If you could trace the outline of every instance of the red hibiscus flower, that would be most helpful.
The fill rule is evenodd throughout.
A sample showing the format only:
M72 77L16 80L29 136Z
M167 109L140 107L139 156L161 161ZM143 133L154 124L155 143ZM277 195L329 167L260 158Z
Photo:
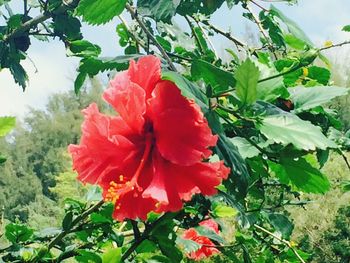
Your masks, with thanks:
M201 193L208 196L216 193L215 187L221 183L222 179L227 177L229 170L222 162L209 163L202 161L210 156L213 152L208 148L216 145L217 136L213 135L199 107L191 100L185 98L175 84L161 79L161 71L160 60L154 56L146 56L139 59L137 63L132 60L129 69L116 75L109 88L104 92L103 97L117 112L118 116L108 116L99 112L96 104L92 104L82 112L86 118L82 125L82 137L79 145L70 145L69 150L73 158L73 167L78 173L78 179L85 183L98 184L103 188L103 196L106 201L112 201L115 205L114 218L118 220L139 218L145 220L150 211L160 212L177 211L181 209L184 201L189 201L194 193Z
M201 247L197 250L192 252L187 255L188 258L196 260L200 260L211 256L219 253L220 251L216 248L214 243L207 237L198 235L197 231L193 228L190 228L184 232L183 237L185 239L191 240L201 245ZM213 231L218 234L219 232L218 225L214 220L210 219L209 219L199 223L199 225L207 228Z

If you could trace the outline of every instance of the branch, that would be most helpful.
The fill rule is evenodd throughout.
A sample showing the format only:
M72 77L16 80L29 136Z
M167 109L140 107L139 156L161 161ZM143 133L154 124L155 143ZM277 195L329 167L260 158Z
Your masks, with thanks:
M264 30L260 20L259 20L249 6L250 5L246 5L245 10L246 8L251 15L259 29L259 30L265 39L267 43L270 50L274 56L277 61L277 56L274 51L276 51L275 50L269 38Z
M18 36L19 36L30 29L47 20L52 17L53 13L51 12L43 12L45 13L41 14L34 18L29 20L21 25L21 26L17 28L7 35L4 36L3 40L6 42ZM79 1L80 0L70 0L66 2L65 2L59 7L55 10L55 14L58 14L63 13L69 9L72 5L76 5Z
M172 71L177 71L176 68L172 62L172 61L165 50L163 48L158 42L151 32L149 30L142 20L138 15L134 8L132 7L127 3L125 7L131 15L138 23L142 29L147 35L149 39L151 39L153 43L158 49L161 53L167 62Z
M341 47L341 46L350 44L350 40L342 42L341 43L335 44L325 47L320 48L319 51L321 51L329 49L336 47Z
M92 213L99 209L104 203L104 200L102 200L97 203L81 214L75 218L72 222L71 226L74 226L84 219ZM66 231L64 230L54 238L48 245L47 249L49 250L52 248L63 239L66 235L70 233L70 231L68 230Z
M290 242L278 236L262 227L256 224L254 224L254 227L263 232L269 235L283 243L287 245L293 252L300 261L300 262L305 263L306 263L303 259L295 249L290 243Z

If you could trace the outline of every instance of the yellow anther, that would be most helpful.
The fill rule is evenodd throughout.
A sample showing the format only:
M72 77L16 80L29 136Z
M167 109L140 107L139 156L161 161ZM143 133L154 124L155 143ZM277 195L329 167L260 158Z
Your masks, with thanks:
M123 182L124 181L124 177L125 176L121 175L119 177L120 182Z

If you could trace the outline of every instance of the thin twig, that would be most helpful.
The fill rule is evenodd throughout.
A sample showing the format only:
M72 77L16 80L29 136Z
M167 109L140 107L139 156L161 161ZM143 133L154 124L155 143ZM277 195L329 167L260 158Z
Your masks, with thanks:
M204 48L201 43L201 42L198 37L195 31L192 23L186 14L184 17L186 20L191 30L193 37L194 37L199 49L202 54L206 53L204 52Z
M258 18L250 7L251 6L247 5L245 7L252 16L253 19L258 27L259 30L263 36L267 43L270 50L274 56L274 57L277 61L277 56L274 51L276 51L275 50L268 36L263 28L261 21Z
M139 46L140 46L144 49L146 49L146 45L140 41L132 31L129 26L126 20L120 15L118 17L130 34L131 36L134 40L136 44L137 52L139 53L140 51Z
M21 26L17 28L7 35L4 36L3 40L6 42L22 34L32 28L52 17L52 13L46 12L43 13L34 18L29 20L21 25ZM55 10L55 14L63 13L68 10L71 6L78 2L80 0L70 0L63 4Z
M350 164L346 156L343 151L340 151L340 153L343 159L346 164L348 169L350 170Z
M142 20L138 15L134 8L132 7L127 3L126 6L126 8L131 15L138 23L142 29L146 34L148 37L158 49L161 53L167 62L172 71L177 71L172 61L165 50L164 49L158 42L151 32L149 30Z
M341 46L350 44L350 40L342 42L341 43L335 44L328 46L320 48L319 51L321 51L329 49L336 47L341 47Z
M287 245L293 252L300 261L300 262L305 263L307 263L304 260L294 248L290 243L290 242L278 236L264 228L256 224L254 224L254 227L263 232L273 237L283 243Z
M206 33L202 26L200 24L197 20L196 21L192 15L191 18L195 20L198 27L202 32L204 37L209 44L214 53L216 59L217 57L218 59L218 54L216 50L214 45L207 34Z
M72 221L71 226L73 226L83 220L92 213L99 209L104 203L104 201L102 200L100 201L81 214ZM49 250L62 240L70 231L68 230L66 231L64 230L59 234L49 243L47 247L48 249Z
M261 9L266 12L270 11L253 0L250 0L251 4L252 3Z

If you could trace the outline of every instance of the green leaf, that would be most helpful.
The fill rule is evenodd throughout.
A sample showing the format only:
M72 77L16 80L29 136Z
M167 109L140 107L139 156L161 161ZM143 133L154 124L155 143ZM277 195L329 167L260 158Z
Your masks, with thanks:
M285 158L281 158L279 164L273 162L269 162L269 166L279 179L283 183L290 184L295 187L299 190L308 193L324 193L328 191L330 187L330 183L325 175L324 175L316 168L310 165L304 158L292 159Z
M14 117L0 117L0 137L4 136L10 132L15 126L16 122L16 118Z
M184 16L185 15L190 15L195 13L199 13L207 15L209 15L213 13L223 4L225 0L182 0L181 3L177 9L177 13L178 13Z
M329 70L325 68L314 66L312 66L307 69L308 70L308 74L307 77L312 79L317 80L318 83L325 85L327 85L330 79L331 74Z
M238 137L231 138L230 140L238 149L240 154L244 159L249 158L251 158L259 155L260 153L260 151L248 141L245 138L236 136Z
M285 36L284 34L284 39L287 44L291 47L297 50L304 50L307 45L304 41L298 38L291 34L286 34Z
M92 57L90 56L97 57L101 52L101 48L97 45L93 44L90 42L86 40L77 40L69 43L69 50L73 53L72 55L79 57Z
M217 67L203 60L197 59L192 62L191 70L191 74L195 81L196 80L203 79L207 84L211 85L214 90L215 93L227 90L230 87L234 87L235 85L235 80L233 74L232 74Z
M182 248L186 254L188 254L192 252L196 251L201 248L201 245L198 243L192 240L186 239L184 239L178 236L176 240L176 244Z
M219 139L215 150L220 159L225 161L225 163L231 170L231 175L228 179L224 181L224 184L230 193L233 194L234 193L237 197L242 198L246 196L248 186L249 174L244 160L240 154L236 146L223 134L219 134Z
M67 40L73 41L74 40L82 39L82 35L80 30L81 28L81 24L78 18L74 17L73 17L67 13L63 14L58 14L53 17L53 25L54 33L59 36L64 35L62 36L66 36Z
M331 148L335 148L338 146L326 137L322 132L320 127L315 126L308 121L301 120L300 118L295 115L289 114L280 114L276 115L271 115L266 117L262 120L262 124L260 130L267 138L277 143L280 143L284 145L293 144L296 148L306 150L316 150L316 148L322 149Z
M290 88L288 90L290 94L290 99L294 104L294 111L298 113L304 111L311 109L329 102L334 98L348 94L349 89L340 87L332 86L318 86L307 88L300 86L296 87Z
M275 101L275 100L280 97L284 97L283 98L288 96L288 92L285 86L283 81L283 77L277 77L279 78L275 78L265 81L259 82L257 88L257 99L269 102Z
M84 21L88 23L93 25L97 25L104 24L108 22L116 16L121 14L125 7L127 0L81 0L76 10L77 14L82 16Z
M294 226L286 216L281 214L273 213L269 213L267 218L268 218L269 221L274 228L281 233L282 233L282 237L285 239L289 239L293 231L294 227Z
M218 218L227 217L233 217L237 215L238 213L238 211L234 208L232 207L219 204L220 205L215 206L215 207L212 212L215 217L220 217Z
M175 0L138 0L137 3L138 11L141 15L145 16L149 16L153 18L157 21L159 21L170 22L171 18L175 15L176 9L181 1Z
M101 257L97 254L91 251L85 250L80 250L76 251L80 254L74 258L80 263L88 263L92 262L97 263L102 263L102 261Z
M122 254L121 248L109 248L103 253L102 258L102 263L119 263L121 262L121 258Z
M171 71L164 71L166 72L162 72L162 79L171 81L171 82L175 83L177 87L181 90L182 95L190 99L191 99L195 100L197 104L201 107L203 112L208 112L207 99L204 94L199 87L192 83L181 75L175 72Z
M345 192L350 192L350 180L346 181L343 181L341 184L342 190Z
M21 67L20 63L14 62L12 62L9 68L12 75L16 83L17 83L21 86L24 91L27 86L28 76L26 72L22 66Z
M20 224L11 223L5 226L5 235L8 240L12 243L15 244L15 243L28 241L32 236L34 232L33 230L24 225Z
M313 46L313 44L311 40L308 37L301 29L296 23L287 17L278 9L275 6L271 5L270 12L271 12L280 19L284 22L288 29L290 33L300 40L302 40L308 44L308 45Z
M75 94L79 95L80 90L84 83L87 76L87 73L85 72L80 72L77 76L74 82L74 90Z
M237 95L244 105L245 104L251 104L255 102L257 97L257 86L260 73L258 68L255 65L250 59L248 59L240 65L236 70L234 75L237 82L236 87L236 89Z
M350 25L347 25L343 27L342 30L342 31L349 32L350 32Z
M69 230L72 224L73 219L73 215L72 211L69 211L65 216L62 222L62 226L63 230Z

